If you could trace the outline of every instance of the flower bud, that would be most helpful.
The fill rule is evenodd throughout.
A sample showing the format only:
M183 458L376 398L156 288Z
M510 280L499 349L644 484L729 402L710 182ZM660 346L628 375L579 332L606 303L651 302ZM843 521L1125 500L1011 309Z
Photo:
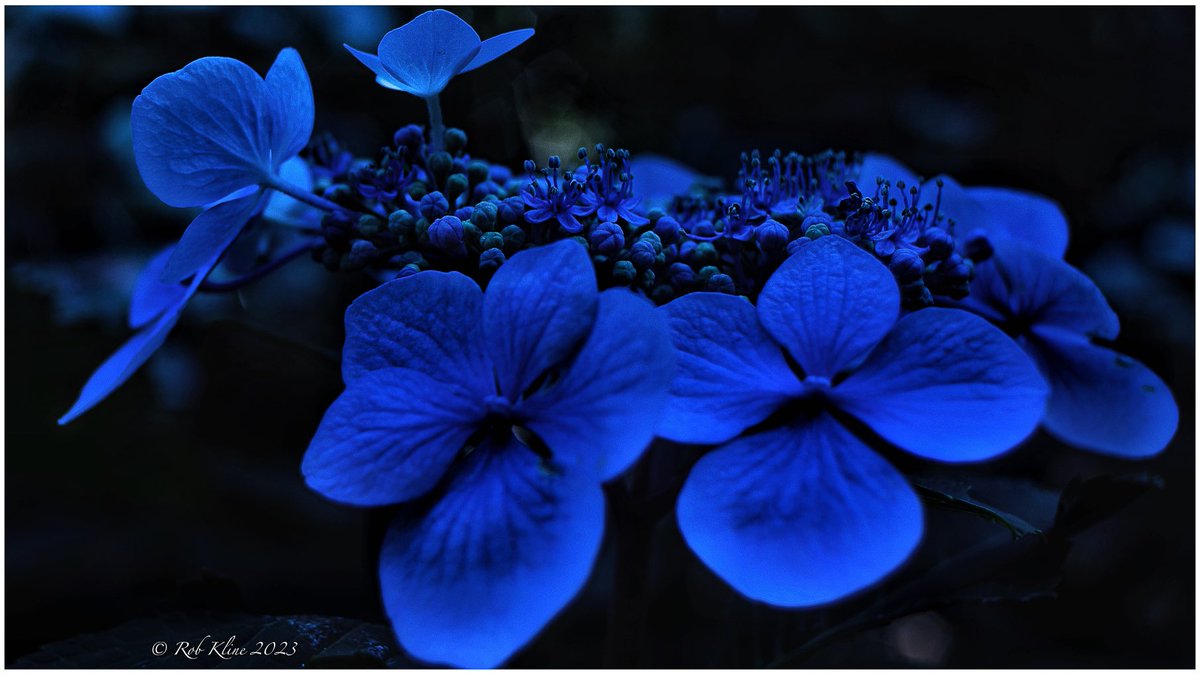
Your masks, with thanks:
M482 249L502 249L504 245L504 236L498 232L487 232L482 234L479 240Z
M906 284L920 280L924 272L924 262L916 252L910 249L904 248L894 251L888 266L900 284Z
M669 216L661 216L655 223L653 231L660 239L663 243L670 244L675 242L681 228L677 220Z
M340 270L345 271L355 271L363 268L373 262L378 252L376 248L371 242L364 240L358 240L353 243L349 252L341 258Z
M502 250L495 248L489 248L482 252L479 259L479 269L482 271L494 271L506 261L506 257Z
M494 230L496 225L498 208L496 203L491 201L481 201L475 205L474 209L471 216L471 221L482 231L490 231Z
M478 160L472 160L467 167L467 176L471 184L478 184L490 180L490 172L489 165L485 162Z
M924 232L918 243L929 248L929 255L932 260L940 260L945 258L953 252L954 246L953 238L946 232L940 228L935 227L931 227Z
M468 185L468 179L466 175L462 173L456 173L449 176L446 181L446 195L450 203L456 203L459 197L466 192Z
M452 155L458 155L465 149L468 139L466 134L463 130L456 128L449 128L445 130L443 137L446 150Z
M626 260L622 260L617 262L614 266L612 274L615 282L619 284L631 284L637 278L637 273L632 263Z
M670 281L676 288L685 288L694 283L695 277L695 272L690 266L684 263L675 262L670 267Z
M790 233L787 227L774 219L768 219L757 227L755 235L758 244L764 252L774 252L784 250L787 245Z
M408 154L409 158L418 156L420 147L424 144L424 136L423 129L419 126L414 124L410 124L396 131L393 136L393 142L396 147L401 148L406 148L409 150Z
M380 233L384 227L383 221L377 217L372 215L363 215L358 220L356 224L356 229L360 236L367 237L371 237Z
M426 167L429 171L436 185L443 185L445 180L453 170L453 159L450 154L444 151L440 151L431 154L426 161Z
M439 191L434 191L421 198L419 206L419 211L422 216L428 220L432 221L447 214L449 210L449 202L445 196Z
M656 261L657 254L652 243L644 239L642 239L634 243L630 250L630 258L634 266L640 269L646 269L653 266Z
M438 249L454 257L464 257L466 253L464 238L465 234L462 221L454 216L444 216L436 220L430 225L428 232L430 243Z
M510 255L524 247L526 240L526 233L522 228L516 225L509 225L504 227L501 231L505 241L504 250Z
M642 232L638 240L649 242L653 247L656 254L661 253L663 249L662 241L658 235L652 231Z
M624 233L620 226L612 222L602 222L593 227L588 239L593 250L604 255L614 255L621 251L625 244Z
M502 200L498 213L500 222L505 223L515 223L521 220L523 216L525 208L524 201L519 195Z
M710 291L731 294L736 294L734 282L730 276L722 273L718 273L709 277L706 283L706 289Z
M811 240L815 240L830 234L830 229L829 225L823 222L818 222L811 225L805 229L805 236Z
M692 252L692 262L701 266L710 265L718 261L719 255L714 245L709 242L700 242Z
M412 214L405 210L397 210L389 214L388 225L388 229L391 234L397 238L406 237L411 237L414 233L416 220Z
M705 220L698 223L693 227L692 234L699 238L711 238L716 236L716 231L714 225L709 220Z

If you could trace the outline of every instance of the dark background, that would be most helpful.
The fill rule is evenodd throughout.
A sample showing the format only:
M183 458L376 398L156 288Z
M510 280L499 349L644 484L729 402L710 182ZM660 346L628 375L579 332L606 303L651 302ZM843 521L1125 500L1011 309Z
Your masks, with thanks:
M1194 8L554 8L457 8L483 37L525 26L537 28L534 39L488 67L456 79L442 96L447 123L467 130L472 153L511 165L598 142L671 156L711 175L732 178L740 150L841 149L885 152L928 175L949 172L968 185L999 184L1041 192L1061 203L1073 228L1067 259L1095 278L1123 320L1119 349L1145 362L1172 387L1181 411L1179 432L1161 457L1134 464L1073 451L1042 435L982 471L1045 490L1018 502L1048 501L1075 477L1150 472L1163 484L1074 540L1052 591L1015 602L1011 593L989 602L955 602L840 637L790 665L1010 667L1190 667L1194 665ZM128 122L131 99L153 78L207 54L237 57L264 73L280 47L299 48L313 80L319 129L330 130L359 155L372 155L402 123L425 121L420 100L383 89L339 46L343 41L370 52L384 32L416 15L418 8L11 8L6 8L6 658L10 663L44 644L165 612L237 610L255 614L323 614L383 623L374 576L374 545L383 516L327 503L303 487L298 463L323 410L337 394L342 309L368 282L301 261L247 293L195 301L161 353L111 398L66 429L55 425L93 368L128 336L122 318L134 274L151 252L177 238L191 214L162 206L140 183L130 155ZM863 608L863 596L825 613L768 611L736 598L687 554L669 520L660 525L653 559L662 579L640 636L638 663L650 666L756 666L776 660L825 625ZM587 590L513 665L596 666L603 662L610 541ZM925 568L964 541L997 535L996 525L930 509L928 539L908 570Z

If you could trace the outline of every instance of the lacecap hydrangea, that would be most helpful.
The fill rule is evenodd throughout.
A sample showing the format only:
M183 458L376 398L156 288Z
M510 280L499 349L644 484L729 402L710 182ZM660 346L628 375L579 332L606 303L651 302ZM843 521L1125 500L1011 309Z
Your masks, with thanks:
M306 255L335 273L364 274L379 284L348 307L342 369L346 389L327 410L303 459L302 474L311 488L334 501L359 506L400 505L382 546L379 574L386 609L400 644L418 658L440 665L500 666L551 621L588 581L605 528L603 489L632 472L654 437L707 448L678 495L675 516L686 543L718 576L748 598L790 608L832 602L878 582L907 559L924 532L922 509L905 476L879 454L889 446L936 463L982 462L1015 447L1039 425L1069 445L1124 458L1160 453L1174 435L1179 413L1167 385L1145 366L1112 350L1118 320L1094 284L1065 261L1067 220L1046 198L1001 188L964 188L947 175L926 181L889 157L840 153L747 152L731 164L731 182L714 181L670 160L598 144L511 167L469 154L467 133L444 124L439 95L452 81L512 51L534 34L528 27L484 39L453 13L435 9L384 35L374 55L346 46L384 88L421 97L428 107L428 125L403 125L373 159L361 159L327 133L312 134L315 105L308 76L297 52L284 48L265 77L233 58L205 57L150 83L132 106L134 153L146 187L170 206L201 208L176 245L152 257L134 288L128 323L139 332L98 369L60 423L70 422L118 388L162 344L195 293L235 291Z

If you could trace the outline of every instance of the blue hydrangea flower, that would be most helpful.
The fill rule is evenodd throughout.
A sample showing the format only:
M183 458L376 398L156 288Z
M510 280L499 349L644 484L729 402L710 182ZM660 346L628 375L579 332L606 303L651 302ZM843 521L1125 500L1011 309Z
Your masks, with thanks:
M277 184L280 167L306 146L313 127L314 108L311 84L299 55L293 48L282 50L264 79L239 60L210 56L192 62L179 71L156 78L134 101L131 120L134 152L139 171L148 188L165 203L176 207L215 206L204 211L187 229L164 271L164 281L177 282L187 279L228 247L251 217L265 206L268 194L263 188Z
M362 506L406 503L384 541L379 569L385 605L401 645L422 660L468 667L496 667L527 642L577 593L588 576L602 538L604 510L601 482L617 475L636 460L653 436L673 367L673 354L664 319L645 301L622 289L599 292L585 247L569 240L520 252L499 267L485 292L462 274L426 271L390 282L360 297L347 310L343 373L348 388L329 408L304 458L303 471L309 486L334 500Z
M532 161L526 161L526 168L530 181L529 185L522 191L521 196L527 208L524 214L525 219L530 223L537 224L553 219L569 234L579 234L583 229L583 225L578 221L577 216L588 215L596 210L581 203L582 193L582 184L573 178L564 177L560 182L559 173L562 161L556 156L550 156L547 169L539 173L543 183L538 182L539 172Z
M152 81L134 101L131 120L135 160L146 186L165 203L179 207L205 206L170 253L156 257L140 277L131 306L131 327L142 329L96 370L69 411L58 422L65 425L104 399L125 381L155 352L175 325L185 305L252 218L267 208L275 218L298 212L294 200L274 199L266 186L280 186L279 175L287 165L289 175L298 171L291 161L305 146L312 131L314 112L311 85L298 52L289 48L282 50L264 80L242 61L208 56Z
M1095 284L1081 272L1039 246L1029 245L1009 236L995 239L993 257L978 266L970 294L961 304L1010 332L1038 364L1051 389L1043 424L1046 430L1068 444L1109 455L1138 459L1159 453L1173 437L1178 423L1178 408L1170 390L1160 378L1139 362L1092 341L1117 339L1119 320Z
M1046 388L1030 359L1002 332L969 312L932 307L899 317L899 289L888 269L868 253L839 237L827 236L811 242L785 261L764 286L756 307L740 297L709 293L691 293L664 306L679 361L659 436L685 443L724 443L701 459L690 473L677 503L678 523L689 546L717 574L747 597L783 607L811 606L835 600L875 582L904 561L920 539L923 525L919 501L901 474L845 425L846 416L856 418L885 440L919 457L948 462L982 461L1015 446L1035 428L1045 406ZM749 435L738 436L766 419L768 423Z
M475 69L490 62L517 47L535 33L531 28L507 32L482 41L471 26L451 12L439 9L423 13L404 25L388 32L379 43L377 56L344 45L346 49L376 75L376 80L381 86L426 98L438 95L455 76Z
M596 146L598 161L594 164L590 162L585 149L580 148L580 158L586 162L579 173L586 173L586 189L582 196L585 214L595 213L601 221L615 222L619 219L633 226L645 225L649 220L635 212L640 200L634 193L629 151L606 149L601 145Z
M1174 434L1178 423L1178 408L1167 385L1140 362L1093 343L1094 339L1114 341L1119 331L1118 319L1092 280L1062 260L1068 244L1068 226L1064 213L1053 201L1039 195L998 187L964 187L943 175L942 209L967 227L985 231L994 251L992 258L976 266L970 295L959 304L1010 332L1037 363L1051 389L1043 425L1047 431L1068 444L1104 454L1130 458L1149 457L1163 450ZM860 175L900 176L903 180L916 180L912 172L890 158L874 155L865 158Z

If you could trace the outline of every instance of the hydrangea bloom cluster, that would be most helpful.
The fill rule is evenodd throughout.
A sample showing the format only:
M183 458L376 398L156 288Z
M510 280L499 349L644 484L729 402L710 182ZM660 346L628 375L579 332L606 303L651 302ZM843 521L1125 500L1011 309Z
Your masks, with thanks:
M329 407L303 459L303 475L313 489L335 501L360 506L399 505L378 565L385 606L401 645L425 661L463 666L499 666L538 633L576 595L590 574L605 529L603 486L631 468L655 437L710 448L691 471L675 505L679 528L694 553L742 595L778 606L807 607L837 600L878 582L910 556L924 531L921 506L903 474L878 453L886 444L930 461L981 462L1015 447L1040 424L1067 443L1106 454L1145 458L1162 450L1174 434L1179 412L1165 384L1146 367L1109 349L1118 321L1095 285L1061 259L1067 242L1065 217L1046 199L999 188L964 188L945 175L926 182L893 160L878 155L747 153L729 190L671 162L600 145L513 169L468 154L466 132L444 126L438 95L452 79L512 51L534 33L526 28L484 40L460 18L438 9L384 35L376 56L347 47L383 87L422 97L429 108L428 126L402 126L373 161L361 160L326 133L311 138L315 105L307 74L296 51L284 49L264 78L233 59L207 57L152 82L133 104L133 137L139 170L149 189L171 206L202 208L177 245L153 258L136 282L128 323L140 331L97 370L61 423L73 420L119 387L161 345L195 292L237 289L308 253L332 272L367 273L380 284L347 308L342 395ZM294 237L264 264L246 267L242 249L260 250L269 226L289 227ZM220 264L235 278L210 279Z
M522 177L466 153L466 135L458 129L447 130L445 150L434 150L423 129L412 124L398 131L376 161L335 176L324 196L347 207L347 213L329 215L324 223L328 244L319 257L331 269L356 270L366 267L407 275L421 269L456 270L482 281L517 250L575 236L590 250L598 278L604 287L631 287L660 304L686 293L709 290L755 297L776 266L810 242L831 234L850 240L888 265L900 285L905 308L931 307L936 295L957 299L967 296L975 265L990 256L991 248L982 233L956 246L955 220L940 207L941 185L889 180L875 162L847 160L844 154L829 152L810 157L774 152L764 165L757 151L743 160L740 194L730 195L709 187L688 191L689 176L679 171L672 182L685 188L667 200L655 188L641 189L629 151L598 146L579 149L572 163L553 155L542 165L527 159ZM865 193L856 183L869 175L871 190ZM643 203L664 203L662 208L643 208ZM353 212L375 214L351 218Z

